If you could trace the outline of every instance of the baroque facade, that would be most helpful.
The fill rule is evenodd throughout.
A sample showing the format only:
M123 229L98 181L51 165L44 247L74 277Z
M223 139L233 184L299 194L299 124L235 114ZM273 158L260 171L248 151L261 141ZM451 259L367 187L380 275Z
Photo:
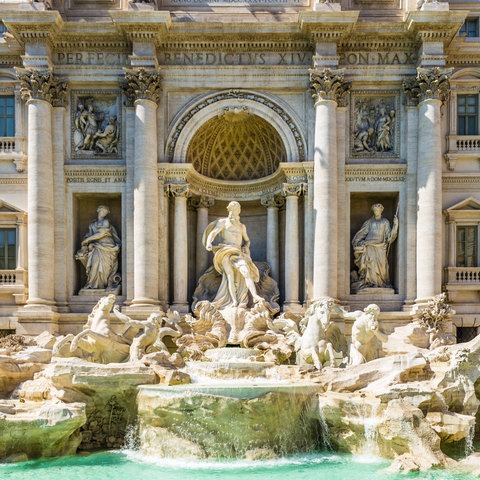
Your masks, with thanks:
M444 290L457 314L452 318L460 340L474 333L480 324L480 191L480 106L480 9L476 2L396 0L344 0L340 2L305 0L206 1L180 0L125 1L57 0L50 2L4 2L0 6L4 31L0 43L0 330L34 335L46 329L58 333L76 332L84 323L86 314L103 294L111 291L128 314L144 319L152 310L169 308L188 313L198 280L212 262L212 255L203 247L202 236L209 223L224 216L229 201L240 201L254 260L267 262L280 290L279 303L284 311L301 312L311 301L329 296L351 310L378 303L385 331L411 320L426 301Z

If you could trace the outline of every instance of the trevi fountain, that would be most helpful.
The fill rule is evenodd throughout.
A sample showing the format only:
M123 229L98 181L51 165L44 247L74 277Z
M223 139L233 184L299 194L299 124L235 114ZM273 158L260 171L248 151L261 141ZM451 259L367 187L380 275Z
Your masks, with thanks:
M269 265L251 259L249 234L240 219L241 205L234 200L227 205L228 215L209 224L203 236L204 247L213 253L213 265L199 278L190 314L155 311L145 320L132 319L116 303L118 236L107 218L108 207L100 206L76 256L88 270L86 288L104 288L105 295L97 301L80 333L56 336L46 332L31 338L13 334L0 340L0 479L109 478L261 478L349 478L353 471L357 478L387 478L428 470L428 478L469 478L480 475L480 455L474 452L480 429L480 335L467 343L453 344L448 323L453 313L443 294L436 296L420 310L414 320L385 335L378 321L380 309L375 303L349 312L331 297L312 302L303 314L279 313L277 284L269 275ZM375 251L373 236L381 234L386 244L395 241L399 223L382 218L382 205L373 205L373 217L366 221L352 242L359 270L357 288L389 283L385 251ZM342 322L351 322L351 335L345 336Z

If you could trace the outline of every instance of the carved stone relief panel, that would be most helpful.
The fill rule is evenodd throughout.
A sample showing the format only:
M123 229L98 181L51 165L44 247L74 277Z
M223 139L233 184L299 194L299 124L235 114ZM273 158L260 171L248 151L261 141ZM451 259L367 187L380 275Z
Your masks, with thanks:
M115 159L121 158L122 151L121 146L121 114L120 95L118 91L78 91L72 92L71 105L71 143L72 159L96 159L100 158Z
M400 127L399 110L399 96L397 92L379 92L352 92L350 120L351 124L350 131L350 149L351 157L357 159L367 158L370 162L374 158L390 158L399 156L399 131Z

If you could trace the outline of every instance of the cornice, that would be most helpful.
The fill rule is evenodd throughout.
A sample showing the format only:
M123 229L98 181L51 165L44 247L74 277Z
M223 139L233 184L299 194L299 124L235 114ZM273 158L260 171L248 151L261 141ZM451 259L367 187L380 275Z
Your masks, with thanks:
M317 42L323 41L330 42L338 42L349 35L357 22L360 11L304 11L299 13L298 20L301 31L309 37L312 41Z
M63 28L64 24L63 20L58 11L28 11L13 10L2 12L2 20L10 32L20 44L30 41L37 41L42 40L54 43L55 38Z
M443 184L480 184L480 175L474 173L470 174L466 173L465 174L447 173L442 175L442 180Z
M24 174L18 174L0 175L0 185L27 185L27 175L26 173Z
M446 47L452 42L461 26L464 22L469 12L460 10L438 11L412 11L408 13L405 23L405 27L417 40L425 42L443 42Z

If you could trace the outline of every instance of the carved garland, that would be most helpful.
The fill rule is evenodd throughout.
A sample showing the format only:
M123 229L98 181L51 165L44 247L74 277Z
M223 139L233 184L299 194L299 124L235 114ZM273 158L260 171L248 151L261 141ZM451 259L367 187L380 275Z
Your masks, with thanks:
M20 88L20 93L22 100L26 102L33 99L37 99L47 101L53 106L63 106L65 100L67 87L67 82L54 77L51 71L39 71L31 69L24 69L16 68L17 76L21 83Z
M292 118L283 108L276 104L266 97L252 92L237 90L230 90L206 98L200 103L196 105L184 115L178 124L170 142L167 153L169 163L173 161L175 148L179 137L187 123L191 120L191 118L204 108L222 100L231 99L241 99L250 100L259 103L272 110L279 115L289 128L294 136L298 152L298 161L305 161L305 152L301 134Z
M443 104L448 100L450 93L450 83L449 79L453 69L442 69L438 67L428 69L417 67L417 76L413 79L405 79L403 83L404 90L408 100L413 103L417 103L429 99L439 99Z

